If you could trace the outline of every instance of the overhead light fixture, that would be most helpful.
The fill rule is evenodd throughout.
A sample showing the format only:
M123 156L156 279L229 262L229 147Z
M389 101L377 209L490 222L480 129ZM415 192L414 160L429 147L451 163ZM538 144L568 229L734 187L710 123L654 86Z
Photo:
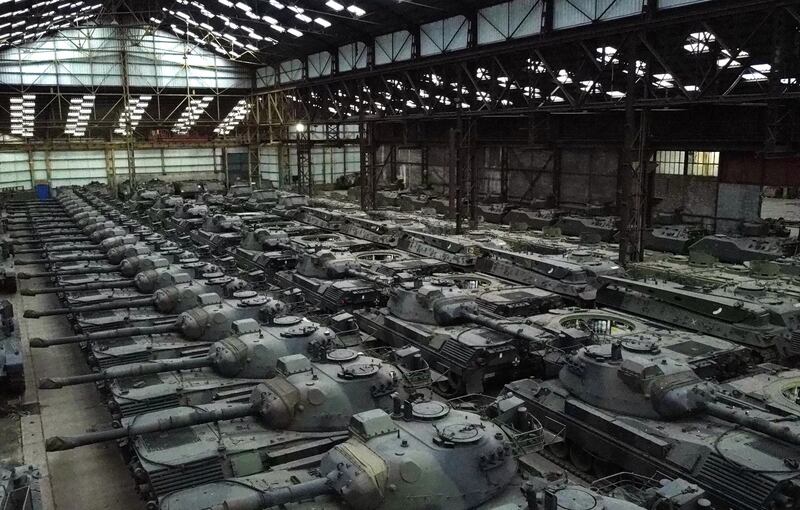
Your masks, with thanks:
M235 129L247 115L252 108L246 99L241 99L237 104L214 130L214 132L220 136L225 136Z
M187 106L184 110L176 123L173 127L172 131L177 134L187 134L199 119L213 100L213 96L205 96L201 98L190 98Z
M72 98L70 101L70 106L65 129L65 134L77 137L84 137L89 118L93 110L96 97L93 95L85 95L79 98Z
M367 12L363 9L354 4L347 7L347 11L353 14L358 17L362 17Z
M13 97L9 99L10 105L10 130L12 134L18 135L24 137L32 137L34 129L35 109L35 103L36 95L26 94L20 97Z
M113 132L125 136L129 136L133 134L141 119L142 115L146 109L153 96L143 95L136 99L130 98L129 103L123 110L120 115L118 126Z

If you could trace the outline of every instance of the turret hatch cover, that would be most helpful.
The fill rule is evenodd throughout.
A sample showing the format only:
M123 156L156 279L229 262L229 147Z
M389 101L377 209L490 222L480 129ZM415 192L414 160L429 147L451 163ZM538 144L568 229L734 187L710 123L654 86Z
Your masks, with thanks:
M577 488L566 488L556 492L557 502L558 509L571 510L601 510L604 506L599 503L596 497L587 491Z
M281 336L285 338L295 338L308 336L315 332L319 327L311 323L303 326L294 327L283 332L281 332Z
M247 299L255 297L258 295L256 291L250 290L241 290L233 292L233 297L237 299Z
M422 402L414 403L412 407L412 414L415 418L426 421L435 420L445 417L449 414L450 408L447 404L435 401Z
M263 305L268 302L268 297L261 295L259 295L254 297L241 300L240 305L247 307L254 307Z
M349 349L334 349L326 354L326 358L328 361L335 362L339 363L352 361L358 358L359 353L353 350Z
M639 335L635 336L629 336L621 339L621 344L624 349L631 352L642 353L657 353L659 350L659 340L657 337L649 335Z
M343 367L340 376L346 379L371 377L380 370L380 365L373 363L353 363Z
M198 260L193 261L185 262L180 266L184 269L196 269L205 266L205 263Z
M302 321L301 317L286 315L288 316L279 317L274 319L273 324L276 326L287 327L292 326L298 324Z
M207 272L202 274L202 278L207 279L211 279L223 277L225 276L225 274L221 272L217 271L215 272Z
M439 431L440 439L453 443L465 444L474 443L480 440L483 435L483 429L479 426L475 424L459 423L446 426Z

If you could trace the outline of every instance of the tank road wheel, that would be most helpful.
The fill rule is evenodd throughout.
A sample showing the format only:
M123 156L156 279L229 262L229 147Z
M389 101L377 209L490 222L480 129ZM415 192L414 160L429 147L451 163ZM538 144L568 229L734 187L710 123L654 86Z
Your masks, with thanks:
M569 458L571 462L579 471L587 473L591 471L594 459L585 449L574 443L569 446Z
M547 448L550 453L557 458L561 460L567 460L569 457L569 447L566 441L567 440L549 444Z
M464 383L462 378L458 374L450 373L445 376L442 376L441 380L437 380L434 384L434 390L442 396L449 399L462 395L464 392Z

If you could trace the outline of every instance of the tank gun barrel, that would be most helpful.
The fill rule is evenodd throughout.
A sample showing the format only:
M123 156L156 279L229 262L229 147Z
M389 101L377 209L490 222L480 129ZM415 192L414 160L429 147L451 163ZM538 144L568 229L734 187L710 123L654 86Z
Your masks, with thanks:
M41 311L26 309L22 317L34 319L44 317L93 312L145 307L155 304L155 297L132 297L123 299L89 305L72 307L56 308Z
M102 274L118 272L120 271L120 265L96 265L94 266L90 266L78 268L52 271L46 271L35 273L31 273L21 272L16 275L20 279L31 279L47 277L67 276L93 274Z
M87 254L83 255L78 255L53 258L46 258L27 260L15 260L15 265L32 265L45 264L73 262L94 261L106 260L107 258L106 254Z
M58 345L63 345L100 340L119 339L133 336L159 334L163 333L178 332L180 328L175 324L165 324L155 326L122 328L105 331L100 331L77 335L49 339L35 338L30 338L30 346L36 348L43 348Z
M73 243L78 240L88 241L89 237L76 231L76 233L70 236L58 237L52 237L56 232L37 232L33 235L23 236L11 236L12 241L16 243L28 243L33 242L42 243L42 242L51 244L56 243Z
M82 244L78 245L58 246L53 247L31 248L15 250L15 254L34 254L49 253L84 250L89 250L96 251L99 249L98 245L92 244Z
M383 286L390 286L392 282L391 278L372 274L359 270L352 269L348 269L345 273L349 276L361 279Z
M105 282L100 282L52 287L33 288L21 289L21 294L25 296L33 296L41 294L51 294L65 292L79 292L97 290L131 288L136 286L136 281L126 279L124 280L117 280Z
M516 338L537 344L542 342L541 338L525 333L519 326L518 324L511 324L496 320L477 314L465 311L463 313L463 317L470 321L490 329L507 334Z
M245 417L252 415L257 411L249 404L234 404L224 408L209 410L199 409L183 415L171 416L147 423L137 424L133 422L129 425L105 431L90 432L77 436L56 436L48 438L45 445L47 451L62 451L93 444L122 439L155 432L163 432L203 424Z
M257 491L248 496L231 500L209 507L202 510L261 510L310 499L335 492L332 480L335 474L331 473L327 476L289 486L275 488L268 491Z
M140 363L111 367L101 371L89 374L65 377L40 379L39 389L57 389L69 386L129 377L136 377L146 375L208 367L214 363L211 357L207 357L164 360L154 362Z
M724 405L718 402L702 402L701 407L707 414L728 422L735 423L742 426L759 432L782 441L798 446L800 446L800 433L787 426L767 420L763 418L751 416L741 410Z

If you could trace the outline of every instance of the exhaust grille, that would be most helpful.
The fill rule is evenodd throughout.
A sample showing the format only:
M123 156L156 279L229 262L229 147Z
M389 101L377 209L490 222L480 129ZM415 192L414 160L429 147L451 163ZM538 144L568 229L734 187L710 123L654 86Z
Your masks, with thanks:
M220 460L216 458L211 458L184 464L175 467L171 467L152 472L149 477L151 486L154 493L158 496L163 496L170 492L203 484L217 481L223 478L223 472Z
M707 456L697 477L698 483L712 491L734 508L738 510L746 510L756 508L766 508L765 503L775 487L773 482L761 475L743 470L714 452Z

